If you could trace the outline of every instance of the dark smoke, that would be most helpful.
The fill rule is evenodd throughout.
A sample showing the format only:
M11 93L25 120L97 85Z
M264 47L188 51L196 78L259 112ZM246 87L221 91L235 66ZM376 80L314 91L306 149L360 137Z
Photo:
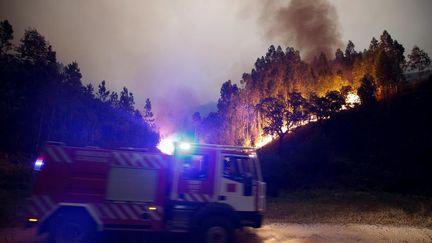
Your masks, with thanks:
M339 26L337 13L335 7L326 0L291 0L287 7L282 5L277 1L269 0L260 2L264 3L261 21L265 29L265 33L268 38L276 39L286 46L292 46L300 51L304 59L309 61L322 52L329 58L333 56L336 49L342 46L341 35L339 31Z

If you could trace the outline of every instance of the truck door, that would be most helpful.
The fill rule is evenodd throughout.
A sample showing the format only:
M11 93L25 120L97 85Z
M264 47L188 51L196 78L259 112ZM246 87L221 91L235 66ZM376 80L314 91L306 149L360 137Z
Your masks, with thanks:
M214 194L214 184L215 176L214 172L215 168L215 152L210 150L200 149L199 151L195 151L192 153L176 154L176 163L178 166L178 178L173 179L178 183L174 186L176 195L171 196L173 199L183 201L195 203L203 203L211 201Z
M244 155L236 155L222 154L222 174L219 201L224 201L234 207L236 211L255 211L256 209L255 195L257 192L257 170L254 161L254 159Z

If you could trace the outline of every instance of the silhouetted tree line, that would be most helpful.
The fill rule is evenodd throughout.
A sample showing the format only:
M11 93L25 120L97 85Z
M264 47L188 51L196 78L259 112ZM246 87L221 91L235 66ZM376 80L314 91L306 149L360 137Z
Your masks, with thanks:
M35 29L27 29L17 46L13 44L13 29L9 22L5 20L0 22L0 111L1 115L0 120L1 133L0 140L0 149L7 151L15 151L36 152L45 141L51 140L60 141L73 145L92 145L108 147L154 147L159 139L159 135L154 129L154 122L150 100L147 99L143 113L135 108L134 95L125 87L118 93L107 89L105 80L101 82L95 90L92 84L82 84L82 75L76 62L64 65L57 60L56 53L46 39Z
M391 98L405 82L404 70L423 70L431 64L427 53L414 46L407 63L404 54L405 48L391 37L385 30L379 39L372 38L369 48L360 52L356 51L353 42L349 41L344 51L340 49L336 50L334 59L330 59L323 53L308 62L302 60L299 51L289 46L285 51L280 47L270 46L265 56L258 58L250 73L244 73L238 85L229 80L222 84L216 112L210 113L207 117L203 117L198 113L193 114L195 133L199 140L206 142L239 145L255 145L263 134L268 134L279 137L280 143L287 132L312 118L320 120L328 118L334 113L351 104L344 104L349 94L358 94L363 104L371 104L378 100Z

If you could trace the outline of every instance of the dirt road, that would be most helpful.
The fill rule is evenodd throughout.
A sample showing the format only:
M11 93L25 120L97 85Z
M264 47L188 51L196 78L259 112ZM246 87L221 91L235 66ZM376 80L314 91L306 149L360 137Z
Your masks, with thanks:
M355 224L340 225L322 224L294 224L273 223L264 225L262 229L247 229L236 233L237 243L314 243L337 242L343 242L345 243L354 242L432 242L432 229L421 229L410 227L404 227L382 226ZM28 229L18 229L0 229L0 242L11 243L19 242L26 243L44 242L43 237L35 237L34 230ZM180 241L188 242L187 237L174 237L173 241L169 240L166 242L175 242L179 243L179 239L184 238Z
M238 242L263 243L307 243L342 242L346 243L351 242L432 242L432 229L419 229L411 227L404 227L382 226L354 224L342 225L320 224L284 224L274 223L265 225L263 228L256 230L251 229L245 231L237 236Z

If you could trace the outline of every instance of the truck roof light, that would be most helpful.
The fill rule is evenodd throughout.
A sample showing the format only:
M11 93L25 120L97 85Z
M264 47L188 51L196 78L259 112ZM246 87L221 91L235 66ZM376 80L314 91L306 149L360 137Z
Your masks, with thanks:
M179 148L182 150L190 150L191 148L191 144L186 142L183 142L179 144Z

